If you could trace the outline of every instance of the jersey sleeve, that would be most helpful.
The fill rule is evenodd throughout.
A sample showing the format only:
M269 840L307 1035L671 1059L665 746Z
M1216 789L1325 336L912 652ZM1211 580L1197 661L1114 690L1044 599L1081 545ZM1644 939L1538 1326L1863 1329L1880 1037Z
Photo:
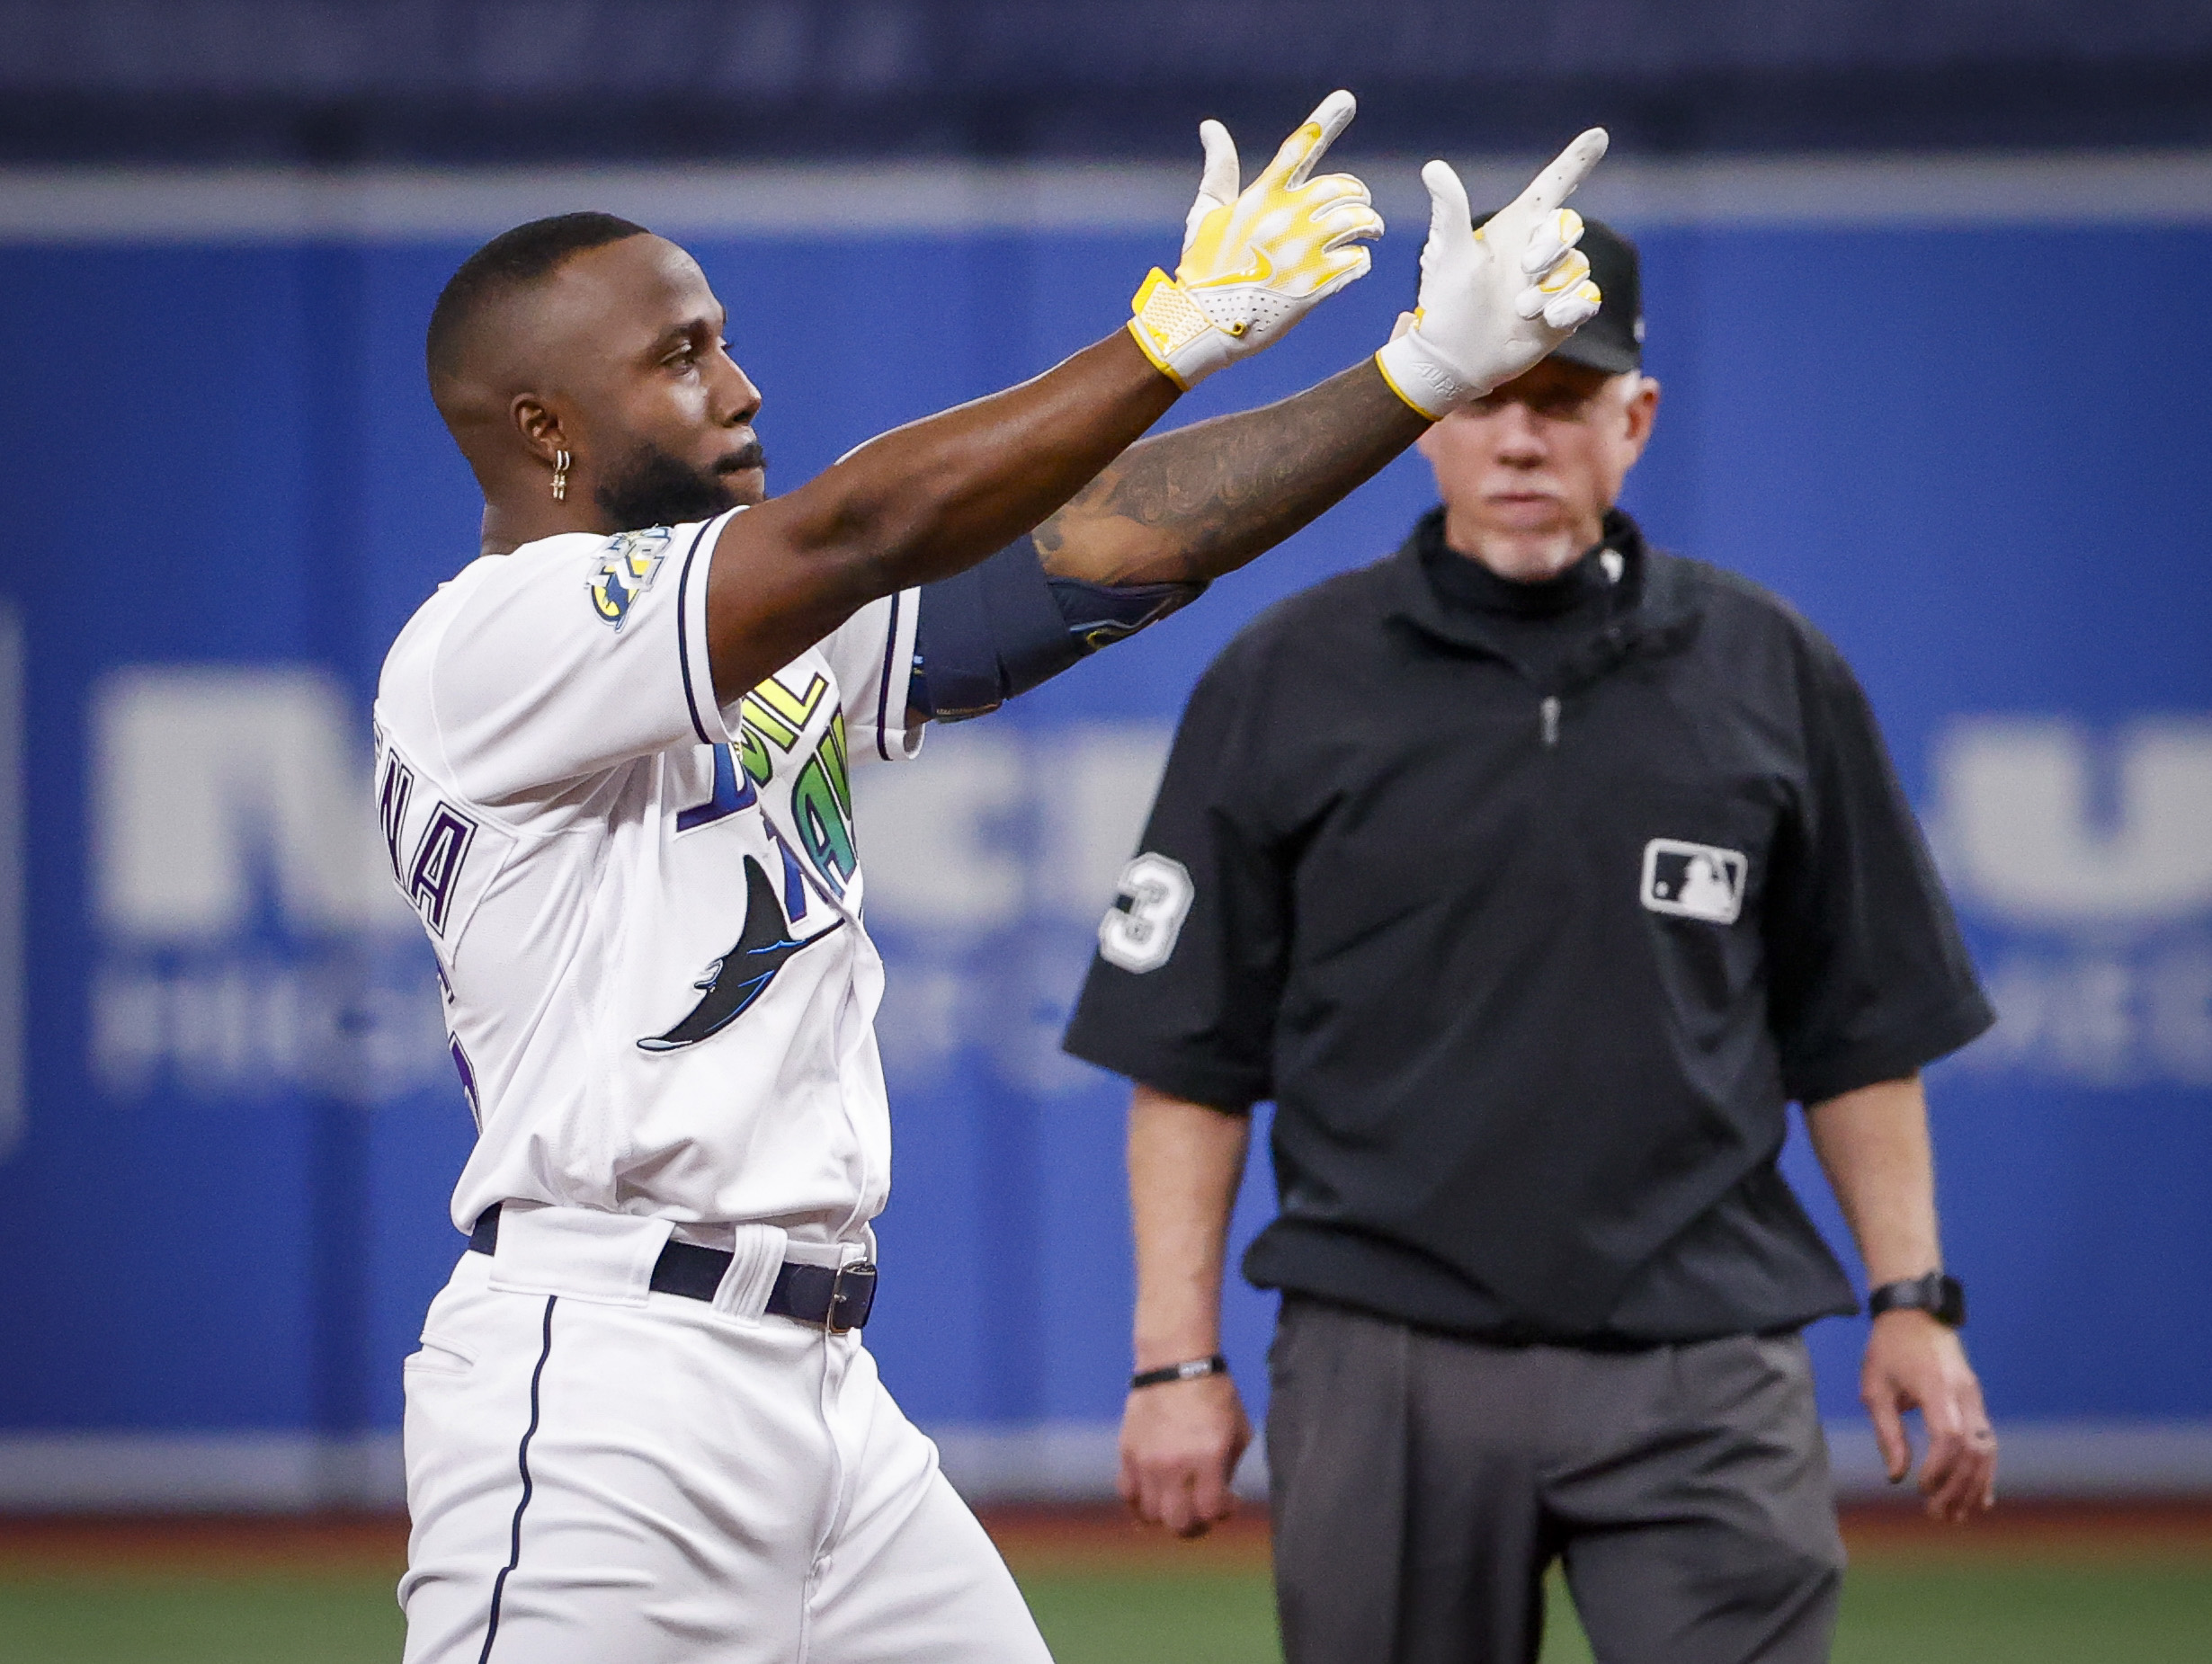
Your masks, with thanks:
M1117 898L1100 923L1098 948L1063 1044L1071 1054L1173 1096L1236 1112L1272 1096L1273 1037L1288 961L1290 914L1289 853L1267 828L1254 761L1263 755L1248 687L1220 663L1201 681L1184 714L1138 850L1124 869Z
M703 523L602 537L566 534L484 563L430 658L428 692L450 779L467 797L493 808L520 803L688 739L709 745L729 738L716 704L707 652L706 609L709 567L726 515Z
M1802 673L1811 796L1779 835L1763 914L1770 973L1770 1010L1789 1096L1808 1106L1878 1081L1904 1077L1977 1037L1993 1022L1935 867L1864 693L1840 654L1815 636Z
M921 591L912 588L867 604L819 645L829 661L839 689L852 761L905 761L919 752L923 725L908 718Z

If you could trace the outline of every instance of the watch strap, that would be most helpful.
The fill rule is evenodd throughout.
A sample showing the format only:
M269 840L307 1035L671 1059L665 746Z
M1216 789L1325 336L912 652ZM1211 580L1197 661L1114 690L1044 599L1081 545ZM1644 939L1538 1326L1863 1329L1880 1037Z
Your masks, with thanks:
M1227 1360L1217 1352L1210 1357L1192 1359L1135 1374L1130 1380L1131 1390L1218 1375L1228 1375Z
M1870 1316L1877 1317L1892 1309L1913 1309L1922 1311L1953 1330L1965 1325L1966 1305L1963 1286L1955 1278L1938 1269L1918 1278L1888 1283L1870 1291L1867 1306Z

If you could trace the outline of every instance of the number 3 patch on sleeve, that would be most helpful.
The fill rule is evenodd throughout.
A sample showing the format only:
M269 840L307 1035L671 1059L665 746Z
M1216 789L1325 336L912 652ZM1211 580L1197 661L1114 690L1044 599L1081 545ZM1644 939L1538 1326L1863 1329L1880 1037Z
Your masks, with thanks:
M1119 968L1139 974L1156 970L1169 960L1195 895L1188 868L1175 859L1149 851L1136 856L1122 871L1116 903L1103 916L1097 931L1102 957Z

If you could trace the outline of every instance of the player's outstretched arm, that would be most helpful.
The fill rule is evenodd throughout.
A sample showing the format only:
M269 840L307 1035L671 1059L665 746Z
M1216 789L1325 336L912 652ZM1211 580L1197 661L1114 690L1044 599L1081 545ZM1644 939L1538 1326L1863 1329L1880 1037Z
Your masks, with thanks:
M1595 129L1582 135L1480 232L1474 230L1463 186L1448 165L1433 161L1423 172L1433 206L1418 309L1376 357L1289 399L1136 443L1036 530L1035 540L1048 574L1104 585L1199 584L1239 567L1307 524L1409 447L1436 418L1528 369L1596 312L1600 298L1580 252L1581 218L1563 205L1605 152L1606 134Z
M1134 445L1033 532L1047 574L1110 587L1172 584L1196 587L1238 568L1306 525L1407 449L1432 423L1400 400L1370 360L1279 403L1186 427Z
M727 700L798 655L873 599L959 571L992 552L1066 500L1166 410L1180 393L1124 333L1116 333L1030 382L881 436L794 492L731 519L719 536L709 571L707 610L709 654L718 697Z
M823 637L869 601L973 566L1051 513L1157 419L1184 387L1276 339L1316 303L1368 270L1365 241L1382 230L1361 184L1348 175L1313 176L1311 170L1355 111L1350 94L1338 92L1324 102L1249 188L1239 189L1235 152L1217 123L1208 124L1206 172L1174 277L1155 271L1137 293L1129 325L1026 384L903 427L867 443L800 489L729 521L713 555L707 604L709 659L718 692L731 698Z

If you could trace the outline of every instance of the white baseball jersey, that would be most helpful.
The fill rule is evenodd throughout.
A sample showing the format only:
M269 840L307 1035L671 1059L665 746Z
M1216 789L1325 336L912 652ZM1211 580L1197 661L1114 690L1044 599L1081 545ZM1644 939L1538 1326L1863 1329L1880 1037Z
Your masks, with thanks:
M856 1241L888 1195L888 1116L872 1023L882 989L881 962L864 930L848 770L861 761L905 759L919 746L905 715L917 607L913 591L879 601L735 702L717 706L705 646L709 567L726 516L703 523L607 537L564 534L472 563L417 610L386 658L377 701L377 803L395 880L423 921L438 957L455 1061L480 1132L453 1197L453 1221L465 1231L489 1204L514 1200L670 1219L703 1241L722 1224L772 1223L802 1241Z

